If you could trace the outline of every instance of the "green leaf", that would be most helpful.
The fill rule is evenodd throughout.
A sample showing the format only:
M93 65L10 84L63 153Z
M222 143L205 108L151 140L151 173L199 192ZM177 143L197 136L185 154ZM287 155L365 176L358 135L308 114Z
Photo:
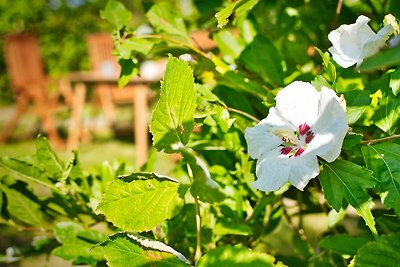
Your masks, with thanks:
M332 163L322 162L323 168L319 176L319 179L326 199L331 206L337 211L345 204L344 199L357 210L358 214L363 217L367 225L375 235L376 234L375 223L370 209L372 204L371 198L365 191L365 189L375 187L376 181L371 177L372 172L358 165L348 161L342 160L337 160Z
M346 99L347 117L348 124L352 124L354 123L359 119L371 102L370 93L369 91L359 90L355 90L353 91L349 91L344 93L345 99Z
M224 27L228 22L229 21L228 19L231 15L233 13L235 6L241 2L240 0L238 1L236 1L228 5L224 8L215 14L215 18L217 19L218 25L216 25L220 28Z
M399 121L400 117L400 95L395 96L391 95L390 90L386 95L381 98L378 103L379 108L376 112L374 117L375 125L384 131L390 134L394 133L398 126L397 122Z
M334 64L332 62L330 54L327 52L323 53L319 48L315 47L316 51L318 52L321 57L323 61L323 69L326 74L329 81L334 82L335 82L336 78L336 68Z
M184 161L188 163L192 171L193 176L194 180L192 183L190 190L192 196L197 197L202 201L210 203L219 202L226 198L219 185L213 180L205 162L199 157L194 155L194 152L188 149L182 149L178 151L184 156Z
M110 239L102 244L105 248L105 257L107 260L107 266L114 267L127 267L146 266L159 267L190 266L184 256L170 247L160 242L129 234L117 234L110 237Z
M400 65L400 46L396 46L396 47L388 49L377 54L371 57L364 59L363 63L358 67L358 70L363 71L372 71L392 66L396 66Z
M395 71L391 73L390 78L390 88L391 88L394 95L397 96L397 95L400 91L400 67L398 67Z
M356 255L354 267L364 267L387 266L398 266L400 261L400 252L399 254L400 246L400 234L396 233L381 238L376 242L370 242L365 245L359 249L357 256Z
M274 263L275 259L274 257L265 253L256 252L244 247L238 247L224 246L213 250L204 255L199 261L196 265L196 267L240 267L244 266L261 267L276 266Z
M343 140L343 144L342 148L347 150L351 149L362 141L363 135L362 133L349 132L345 137L344 142Z
M245 66L248 70L257 74L266 82L271 83L274 85L279 86L283 85L284 72L281 64L282 60L277 49L276 49L271 40L266 37L261 35L257 35L254 39L252 43L249 44L241 54L239 58L239 63Z
M213 229L213 233L216 235L239 235L248 236L253 234L252 229L248 225L242 224L237 224L230 222L224 222L222 223L217 223Z
M367 238L363 237L358 237L350 236L346 234L337 234L339 235L328 236L324 237L319 243L319 246L322 248L329 249L337 253L344 255L354 255L356 254L358 249L364 245L369 241Z
M254 8L254 6L260 1L258 0L239 0L233 2L215 14L215 18L216 18L218 23L218 27L221 28L225 26L228 22L229 21L229 17L235 12L235 21L238 19L242 19L246 18L249 11Z
M119 63L121 66L121 72L119 77L118 86L121 88L128 84L128 83L134 75L138 74L139 72L138 64L137 64L135 60L129 59L119 59Z
M400 145L393 143L384 143L371 146L363 146L362 151L367 167L373 171L375 176L379 181L378 185L381 193L385 193L382 197L385 207L389 209L393 208L396 213L400 215Z
M214 109L215 114L212 115L213 118L217 123L221 129L224 133L227 133L229 129L232 125L235 120L235 119L230 118L230 116L229 111L225 108L221 106L216 106Z
M33 201L21 193L15 190L2 186L2 191L6 194L7 202L7 209L10 215L11 215L18 220L32 226L43 226L44 221L44 217L39 204Z
M82 225L69 221L71 222L61 222L57 224L54 230L55 237L62 245L54 249L51 253L65 260L74 260L75 263L84 263L94 265L98 260L103 260L103 256L104 252L100 247L93 248L97 243L102 242L108 237L97 231L89 229L85 229Z
M122 43L118 48L118 51L121 58L126 59L130 59L132 52L138 53L143 55L147 55L152 49L157 42L161 42L158 40L152 40L141 38L133 38L135 37L124 40Z
M132 15L130 11L121 3L119 1L109 0L106 5L104 9L100 11L100 17L107 20L116 27L117 30L120 30L130 22L132 18Z
M153 112L150 126L150 130L153 135L153 141L154 147L158 150L164 150L169 153L171 145L179 143L186 144L194 127L194 114L196 106L196 94L194 86L194 81L192 71L188 64L182 60L170 56L167 65L166 70L161 85L161 95L156 107Z
M222 30L213 34L213 40L217 43L221 53L224 60L225 61L229 63L234 63L237 58L238 58L245 47L245 45L244 41L237 37L229 30Z
M239 72L238 72L229 71L225 72L222 78L219 82L221 83L219 84L225 85L232 88L249 93L258 97L264 97L268 95L268 91L265 89L258 83L244 76L243 73Z
M43 170L32 163L26 162L21 160L8 157L1 157L0 160L0 166L2 166L8 169L13 171L22 177L28 180L47 186L52 186L52 184L49 180L46 174Z
M184 41L189 39L184 21L179 15L175 13L171 7L171 4L167 2L159 2L156 4L154 4L146 14L146 17L148 20L156 29L158 31L164 32L170 35L172 35L184 37Z
M183 202L183 197L188 187L181 184L171 178L153 173L134 173L130 175L120 177L109 184L104 193L101 201L97 209L104 214L108 220L118 227L124 230L137 232L148 231L164 221L172 217Z
M41 167L45 170L46 174L49 178L59 179L59 178L63 177L64 169L64 163L61 161L50 147L46 137L42 136L38 136L35 143L36 145L36 154L39 161Z

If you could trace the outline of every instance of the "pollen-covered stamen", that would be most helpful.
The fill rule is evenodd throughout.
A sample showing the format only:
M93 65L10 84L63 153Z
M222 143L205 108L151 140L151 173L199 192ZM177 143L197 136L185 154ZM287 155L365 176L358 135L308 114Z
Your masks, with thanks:
M314 136L315 136L313 132L310 131L307 135L306 140L305 138L305 143L308 144L313 140Z
M287 155L294 149L292 147L283 147L281 150L281 154L283 155Z
M309 132L311 128L310 127L307 123L302 123L304 124L299 125L299 133L300 135L304 135L308 133L306 132Z
M298 148L295 154L293 155L296 157L300 156L305 150L302 148Z

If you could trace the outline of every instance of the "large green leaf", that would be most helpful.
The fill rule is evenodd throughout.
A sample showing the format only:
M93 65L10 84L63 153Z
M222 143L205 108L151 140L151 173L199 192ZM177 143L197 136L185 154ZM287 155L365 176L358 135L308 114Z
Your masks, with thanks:
M36 155L40 164L41 167L45 170L46 174L49 178L57 179L63 177L64 169L64 163L61 161L50 147L46 137L42 136L38 136L35 143L36 145Z
M20 221L29 225L36 226L43 226L44 220L44 216L40 205L27 197L23 194L13 189L11 189L3 185L1 188L6 195L7 201L7 209L10 215L11 215L16 219Z
M43 170L34 164L32 163L17 159L8 157L0 157L0 166L2 166L17 173L21 178L39 183L43 185L50 186L52 186L52 184L49 180L44 170Z
M200 259L196 266L197 267L237 267L248 266L257 267L280 266L285 266L281 264L277 265L274 264L275 258L272 256L265 253L256 252L244 247L238 247L224 246L213 250L209 252Z
M347 118L348 124L352 124L356 122L364 112L366 108L370 105L371 101L371 98L369 97L370 93L369 91L359 90L355 90L353 91L345 92L344 95L346 100Z
M278 51L273 44L270 39L262 35L257 35L254 39L252 43L249 44L241 54L239 58L239 63L245 66L248 70L257 74L266 82L273 84L275 86L279 86L283 85L284 72L282 66L282 60L280 56Z
M395 71L390 74L390 83L389 83L391 90L392 88L392 92L396 97L400 90L400 67L398 67Z
M400 95L394 96L391 91L389 87L387 87L387 93L380 99L378 104L379 108L376 112L374 117L375 125L384 131L390 134L394 133L398 126L397 122L399 121L400 117Z
M400 145L393 143L383 143L372 146L363 146L362 151L367 167L373 171L375 176L379 181L379 189L382 194L383 202L386 208L390 209L393 208L397 214L400 214Z
M361 71L371 71L380 69L392 66L395 66L400 64L400 46L396 46L396 47L389 49L388 49L373 56L365 59L361 65L357 68Z
M156 4L154 4L146 14L146 17L151 24L159 31L166 33L170 35L180 36L184 37L184 40L188 40L187 30L183 19L173 10L170 3L166 2L159 2Z
M357 256L356 255L354 267L375 267L380 266L384 267L389 266L399 266L400 260L400 234L396 233L381 238L376 242L372 242L368 243L359 249Z
M182 203L187 186L180 184L171 178L153 173L134 173L130 175L122 176L109 184L104 193L98 208L106 217L110 221L116 226L124 230L138 232L150 230L167 219L171 218L175 213Z
M196 95L192 71L188 64L182 60L170 56L167 65L164 77L161 83L161 96L153 113L150 128L153 135L153 141L154 147L158 150L170 151L171 145L179 143L186 144L194 127L194 114L196 106Z
M102 244L105 248L105 256L107 260L107 265L111 267L129 267L144 266L161 267L188 266L186 258L181 254L170 247L160 242L129 234L117 234L110 237L110 239Z
M107 20L112 24L119 30L123 28L125 26L130 22L132 18L132 14L131 13L121 2L112 0L109 0L106 5L104 9L100 11L100 17Z
M319 246L322 248L329 249L343 255L355 255L357 252L357 250L370 240L366 239L368 238L362 237L351 236L344 234L337 234L339 235L328 236L324 237L319 243Z
M337 211L345 204L344 199L357 210L358 214L363 217L367 225L375 235L376 234L375 223L370 209L372 205L371 198L365 190L365 189L375 187L376 182L372 177L372 172L358 165L348 161L342 160L337 160L332 163L322 162L323 168L319 176L319 179L326 199L331 206Z

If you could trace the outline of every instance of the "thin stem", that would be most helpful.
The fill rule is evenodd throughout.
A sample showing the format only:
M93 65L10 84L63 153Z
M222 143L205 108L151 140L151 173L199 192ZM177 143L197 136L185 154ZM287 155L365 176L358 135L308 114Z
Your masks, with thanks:
M336 13L334 19L332 23L332 29L335 29L336 27L337 21L340 14L343 2L343 0L338 0L338 3L336 9Z
M201 246L202 243L201 238L201 219L199 203L198 199L195 196L195 200L196 218L196 249L194 259L196 263L199 259L200 259L202 255Z
M192 196L194 197L195 210L196 216L195 214L196 228L196 248L194 257L194 261L196 262L200 259L202 255L201 246L201 220L200 207L198 199L196 196ZM189 164L187 164L188 175L191 182L192 184L193 180L193 172Z
M244 223L246 224L250 222L255 216L259 214L259 212L258 212L261 207L266 205L267 194L263 194L261 198L259 199L254 207L252 212L245 218Z
M307 237L304 231L304 229L299 227L294 224L289 215L283 203L282 202L283 210L282 216L287 220L289 226L293 231L297 232L301 239L303 240L307 240Z
M400 134L398 134L390 136L377 139L365 140L360 142L360 144L363 144L370 145L378 143L392 140L397 139L399 139L400 138Z
M239 114L252 120L257 123L260 121L259 119L255 117L250 114L240 110L234 108L228 107L226 107L228 111L229 111Z

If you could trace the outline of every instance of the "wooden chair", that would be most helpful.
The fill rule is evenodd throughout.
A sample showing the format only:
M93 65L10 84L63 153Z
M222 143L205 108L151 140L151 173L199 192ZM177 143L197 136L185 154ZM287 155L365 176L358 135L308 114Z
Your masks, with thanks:
M56 99L50 98L48 90L48 80L44 72L44 68L40 52L38 39L35 35L29 34L8 34L5 39L5 58L7 69L16 100L16 110L6 123L0 135L0 142L4 142L8 140L17 124L18 120L28 111L29 103L33 106L35 113L40 117L42 130L47 133L51 142L58 147L63 143L57 132L56 125L51 115L52 111L57 105Z

